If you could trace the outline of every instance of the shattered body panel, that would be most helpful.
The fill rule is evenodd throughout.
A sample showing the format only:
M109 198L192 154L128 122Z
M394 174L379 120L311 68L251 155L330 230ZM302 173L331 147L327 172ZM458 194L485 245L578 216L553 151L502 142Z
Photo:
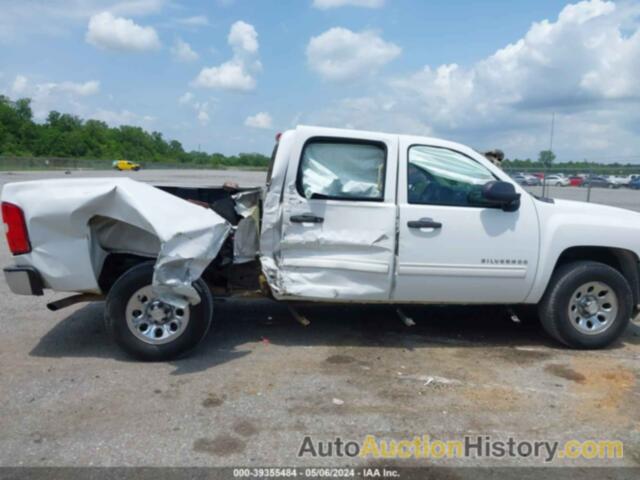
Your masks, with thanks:
M34 181L7 184L2 191L2 200L19 205L23 209L33 251L16 258L16 264L35 267L41 274L46 287L58 291L99 292L98 279L104 260L109 253L128 253L156 259L152 286L156 295L169 303L184 304L186 298L190 303L199 303L199 297L191 283L200 277L203 271L216 256L231 229L230 225L212 210L195 205L149 185L128 179L105 178Z

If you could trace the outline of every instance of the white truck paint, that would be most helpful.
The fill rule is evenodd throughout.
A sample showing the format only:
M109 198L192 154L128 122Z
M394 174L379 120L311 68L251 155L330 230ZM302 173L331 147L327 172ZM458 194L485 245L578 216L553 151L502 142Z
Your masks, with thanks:
M594 204L557 200L553 203L537 200L501 170L473 149L453 142L427 137L397 136L369 132L311 127L300 127L282 134L270 184L266 190L261 243L261 262L275 296L280 299L353 300L394 302L439 303L536 304L542 296L561 253L572 247L595 246L621 248L640 256L640 214L627 210ZM316 137L366 140L385 143L388 153L384 201L372 203L347 200L305 199L297 192L295 182L304 143ZM521 196L520 208L514 212L475 206L420 205L408 203L408 150L411 145L424 145L449 149L464 154L477 162L499 180L510 183ZM438 230L408 228L407 222L429 216L444 225ZM291 224L291 215L313 213L324 217L323 224ZM394 240L397 228L397 250Z
M439 139L372 132L300 126L281 134L261 197L261 211L256 206L256 191L235 196L235 210L245 218L233 228L218 215L148 186L131 181L95 180L51 181L8 184L2 191L2 201L18 205L23 212L33 251L15 256L15 265L4 270L9 284L16 293L39 293L24 291L36 275L45 289L97 293L104 255L136 252L143 245L154 245L142 254L157 257L153 288L162 282L166 296L186 295L184 287L216 256L230 231L234 233L233 263L256 262L269 288L262 292L280 301L470 304L541 305L543 325L556 338L575 347L603 346L619 336L640 301L640 213L600 205L534 198L484 156L463 145ZM96 218L109 218L126 236L111 235L106 243L94 240L101 230L94 228ZM572 329L562 332L562 313L586 340L572 338ZM175 267L160 283L156 278L163 264ZM567 287L579 286L575 299L568 298ZM146 354L144 358L166 358L159 353ZM571 320L576 308L585 315Z

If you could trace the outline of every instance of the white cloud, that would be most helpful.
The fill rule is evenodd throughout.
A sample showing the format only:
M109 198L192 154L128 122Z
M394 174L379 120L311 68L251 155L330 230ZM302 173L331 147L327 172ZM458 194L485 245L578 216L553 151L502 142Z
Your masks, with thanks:
M228 42L236 54L242 54L246 53L250 54L257 53L259 46L257 38L258 34L253 26L243 21L236 21L231 28L228 37Z
M334 8L349 6L372 8L380 8L384 6L385 0L313 0L313 7L324 10Z
M157 13L170 1L168 0L124 0L116 2L110 1L83 0L72 0L78 3L83 3L89 6L93 3L95 5L94 9L99 7L102 4L106 4L107 8L100 8L100 10L107 10L116 15L125 15L136 16L147 15Z
M111 126L130 125L134 125L146 127L156 119L154 117L147 115L142 116L125 109L117 111L101 108L88 115L88 118L103 121Z
M13 83L12 88L12 92L15 94L21 94L25 92L27 88L28 83L28 79L25 76L21 75L17 75Z
M177 23L188 26L195 27L208 26L209 22L208 17L204 15L198 15L194 16L177 19Z
M181 96L179 97L178 102L181 106L188 106L193 109L196 115L197 120L203 125L207 124L210 119L209 114L210 106L208 101L197 101L195 96L190 92L186 92Z
M190 44L179 38L178 38L171 49L171 53L176 60L183 62L192 62L198 59L199 55L191 48Z
M467 68L453 64L440 66L434 69L428 66L406 78L395 80L394 87L422 102L422 106L439 120L452 126L478 121L480 117L495 117L496 112L536 110L550 108L563 110L586 108L605 100L640 99L640 83L636 81L640 73L640 31L636 28L632 34L624 33L623 27L630 12L620 11L613 2L590 0L567 6L562 10L556 22L545 20L534 24L522 39L499 50L492 55Z
M186 92L181 96L179 97L178 101L180 105L187 105L191 103L194 98L194 95L190 92Z
M436 135L454 138L481 148L505 148L507 155L536 156L538 151L547 148L551 113L556 112L555 148L565 159L604 158L611 155L636 154L640 147L637 128L640 123L640 49L640 5L591 0L566 6L555 20L545 20L534 23L521 39L468 66L453 63L436 66L427 65L419 70L375 85L371 93L360 99L336 103L317 115L317 120L339 126L350 124L360 127L422 134L431 131ZM338 63L328 62L324 74L335 72Z
M208 123L210 119L208 112L204 109L198 111L197 116L198 121L203 125Z
M247 117L244 123L245 126L262 129L272 129L272 118L268 113L264 112L260 112L252 116Z
M35 82L25 75L17 75L14 80L11 86L11 92L13 96L27 97L31 98L34 116L39 119L45 118L49 111L53 109L64 111L79 112L82 110L82 106L79 102L82 98L94 95L100 92L100 83L95 80L84 82L63 81L61 82Z
M160 41L154 27L137 25L133 20L114 16L112 13L106 11L95 15L90 18L86 35L87 42L97 47L109 50L120 51L129 51L140 52L158 49L160 46Z
M256 81L254 74L260 71L262 67L257 55L259 47L257 32L253 26L242 21L233 23L228 36L228 42L233 50L234 54L232 59L218 66L206 67L201 70L197 77L193 80L192 84L199 87L223 89L232 91L245 92L255 89Z
M42 85L41 88L47 89L50 91L57 91L79 96L90 96L98 93L100 89L100 83L97 81L88 81L84 83L78 83L66 81L59 83L50 83Z
M310 68L317 72L326 80L341 81L352 79L375 72L398 56L401 52L401 48L394 44L385 41L372 31L364 31L359 33L340 27L334 27L316 37L312 37L306 49L307 60Z
M171 0L24 0L20 1L3 1L0 16L0 42L11 42L18 38L34 34L43 35L60 35L67 34L71 28L80 23L84 23L92 16L104 11L108 11L117 16L128 16L135 17L159 13Z
M26 76L22 75L17 75L12 86L12 92L16 94L26 94L35 96L39 98L57 93L62 93L74 96L87 96L97 94L100 89L100 83L94 80L80 83L70 81L56 82L34 83L30 82Z
M252 75L247 72L243 63L237 60L231 60L221 65L207 68L203 68L194 81L195 86L210 88L216 88L239 91L250 91L255 88L256 82Z

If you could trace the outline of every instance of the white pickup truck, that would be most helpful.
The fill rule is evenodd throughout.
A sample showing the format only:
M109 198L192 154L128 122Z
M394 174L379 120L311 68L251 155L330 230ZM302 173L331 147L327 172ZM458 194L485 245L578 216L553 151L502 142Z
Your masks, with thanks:
M225 295L261 295L288 302L431 304L499 304L516 307L536 306L544 329L559 342L575 348L603 348L620 337L640 305L640 213L595 204L535 198L480 154L463 145L433 138L301 126L279 135L263 189L154 187L127 179L50 180L7 184L2 191L2 214L15 264L4 269L9 287L17 294L42 294L43 288L80 294L48 304L52 310L80 301L106 299L106 324L120 346L131 354L146 360L163 360L186 354L201 341L215 317L214 298Z

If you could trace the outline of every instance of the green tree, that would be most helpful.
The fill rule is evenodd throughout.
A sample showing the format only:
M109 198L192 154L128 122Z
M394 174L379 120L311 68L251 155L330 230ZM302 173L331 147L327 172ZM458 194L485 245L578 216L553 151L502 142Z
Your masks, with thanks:
M544 150L539 153L539 156L538 161L543 165L548 167L551 166L556 158L556 155L550 150Z
M193 164L212 167L229 165L238 166L267 166L269 158L258 153L246 153L230 157L218 153L210 154L194 151L186 152L181 143L176 140L166 141L160 132L148 132L139 127L123 125L116 128L110 127L103 121L89 119L85 121L74 115L52 111L48 115L44 123L34 123L30 99L24 98L13 101L8 96L0 95L0 155L60 157L103 159L128 159L141 162L179 162L186 165Z

